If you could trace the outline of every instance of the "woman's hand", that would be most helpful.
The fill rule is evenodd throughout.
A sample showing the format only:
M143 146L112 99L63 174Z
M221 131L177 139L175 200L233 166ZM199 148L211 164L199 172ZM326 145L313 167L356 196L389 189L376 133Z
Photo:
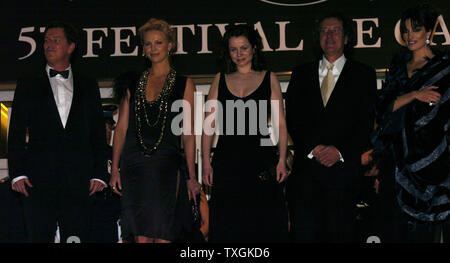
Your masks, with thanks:
M284 182L287 178L288 176L286 166L286 162L284 160L280 160L277 165L276 170L276 174L277 174L276 178L279 183L280 183Z
M372 155L373 149L371 149L365 152L361 155L361 163L363 166L367 165L371 162L372 162L373 159L371 153Z
M364 173L364 176L369 176L367 177L374 176L378 176L379 172L379 170L376 165L373 165L372 168Z
M437 92L433 90L440 88L436 86L431 86L419 91L418 90L415 94L415 98L420 101L431 104L430 105L430 106L439 102L441 98L441 95Z
M375 179L374 186L375 193L378 194L379 192L380 183L378 179Z
M194 178L196 177L189 177L191 178L187 180L187 186L188 190L189 200L193 199L195 203L197 201L196 198L197 196L200 192L201 184Z
M211 166L210 162L205 162L203 163L202 176L204 184L211 187L213 182L213 170Z
M122 188L120 177L120 173L118 168L112 168L111 173L110 181L109 184L114 193L118 194L118 195L122 196L121 192Z

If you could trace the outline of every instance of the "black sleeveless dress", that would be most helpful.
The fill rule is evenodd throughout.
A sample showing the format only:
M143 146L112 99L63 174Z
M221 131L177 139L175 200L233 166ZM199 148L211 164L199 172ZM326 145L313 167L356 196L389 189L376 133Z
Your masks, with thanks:
M120 169L122 188L121 209L122 215L121 224L126 236L145 236L151 238L157 238L171 241L175 240L183 227L189 226L189 205L186 182L185 178L180 178L179 169L182 162L181 137L173 133L171 129L172 120L182 112L171 112L172 105L175 101L183 99L186 81L186 77L177 75L175 84L169 99L167 118L162 140L157 149L150 157L144 156L143 151L138 139L136 127L135 96L135 91L131 91L131 95L129 107L129 123L124 146L122 151ZM153 127L142 125L142 136L146 146L153 146L161 134L161 123ZM159 112L153 109L146 112L151 122L157 118Z
M210 203L210 242L286 242L288 237L288 217L281 186L274 178L263 182L257 175L271 164L276 165L278 160L275 146L261 146L263 140L267 140L269 136L261 126L267 127L267 119L260 120L261 115L270 117L270 100L271 96L270 79L270 72L266 72L263 82L253 93L243 98L236 97L230 92L226 84L224 74L221 75L218 91L218 99L223 107L223 133L219 137L218 143L214 152L212 163L213 171L213 184ZM245 129L239 123L245 111ZM243 135L237 135L237 132L245 130ZM248 109L253 105L258 105L252 110ZM256 123L257 131L253 131ZM229 126L233 123L234 127Z

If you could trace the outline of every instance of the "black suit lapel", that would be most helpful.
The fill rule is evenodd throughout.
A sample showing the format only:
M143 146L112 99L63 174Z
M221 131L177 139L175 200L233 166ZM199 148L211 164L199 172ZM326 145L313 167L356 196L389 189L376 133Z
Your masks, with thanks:
M44 100L43 99L42 103L45 103L49 110L48 111L50 115L49 117L57 124L58 128L63 129L63 127L59 113L54 97L54 96L48 76L46 70L44 70L42 75L40 77L40 87L42 91Z
M330 105L334 104L334 102L339 95L339 93L342 93L344 88L345 88L345 80L351 76L346 76L349 74L351 66L351 61L348 59L347 59L342 70L333 90L327 103L327 109Z
M70 128L73 125L74 117L75 114L81 110L79 108L81 103L79 102L81 98L81 82L79 78L77 78L77 75L72 70L73 74L73 94L72 101L66 125L66 130Z
M311 70L312 73L313 71L311 84L312 92L312 100L313 105L317 105L318 107L318 112L322 111L324 109L322 96L321 93L319 77L319 61L316 61L316 63L313 63L313 67Z

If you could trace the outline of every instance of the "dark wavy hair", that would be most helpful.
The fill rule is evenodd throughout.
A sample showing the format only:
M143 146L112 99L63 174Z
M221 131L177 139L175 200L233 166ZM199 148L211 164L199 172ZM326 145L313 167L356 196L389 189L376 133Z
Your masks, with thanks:
M56 28L62 28L64 32L65 38L67 39L69 46L72 42L73 43L75 44L75 48L71 55L71 59L70 57L71 63L77 57L78 53L79 33L78 29L76 28L71 24L67 22L63 21L59 21L55 20L50 22L46 25L45 30L43 36L45 37L46 34L49 29Z
M432 31L439 15L438 11L428 4L424 3L409 8L404 11L401 16L400 26L400 30L403 39L403 34L407 32L406 25L406 20L411 19L411 26L413 30L418 30L423 26L426 32ZM409 61L414 57L412 53L407 47L402 47L399 55L391 62L391 66L400 65ZM442 55L446 52L435 46L429 46L433 54L438 55ZM426 61L431 58L425 57Z
M335 18L342 22L344 37L347 37L347 43L344 47L344 54L348 59L353 53L353 49L355 44L353 32L353 28L350 20L346 17L340 12L333 12L323 16L316 20L316 24L315 29L313 33L315 45L315 52L318 59L322 59L323 51L320 45L320 31L322 24L325 19L331 18Z
M222 73L229 74L237 71L237 68L230 56L229 46L229 42L230 38L234 37L238 37L242 36L247 38L252 47L254 51L252 61L252 69L256 71L260 71L265 69L266 65L262 53L262 41L260 36L254 28L247 24L241 24L235 25L228 26L226 31L224 35L220 46L218 52L219 65Z
M428 4L421 4L407 9L402 13L400 25L400 32L403 34L407 32L406 25L406 20L411 19L411 25L413 30L417 30L423 26L427 32L433 30L435 24L439 14L435 9Z

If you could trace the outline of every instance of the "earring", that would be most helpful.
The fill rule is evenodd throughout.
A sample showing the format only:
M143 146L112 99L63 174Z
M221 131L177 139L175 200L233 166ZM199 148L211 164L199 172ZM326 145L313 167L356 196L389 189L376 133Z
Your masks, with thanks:
M429 45L430 44L429 35L426 40L426 44Z

